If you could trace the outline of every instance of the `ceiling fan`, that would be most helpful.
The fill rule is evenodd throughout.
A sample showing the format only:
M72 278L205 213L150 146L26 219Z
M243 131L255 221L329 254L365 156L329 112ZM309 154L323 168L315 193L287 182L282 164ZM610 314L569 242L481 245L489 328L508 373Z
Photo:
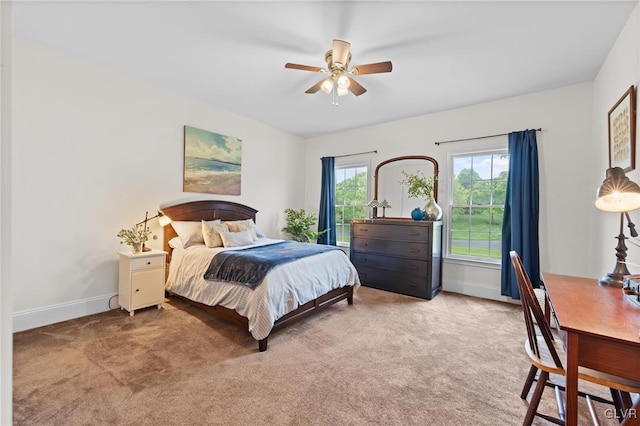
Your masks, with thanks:
M392 71L392 63L389 61L353 66L349 69L349 65L351 60L350 43L342 40L334 39L332 49L326 52L325 59L328 69L313 66L303 65L292 63L286 63L285 68L324 73L330 72L330 76L320 81L308 89L305 93L312 94L321 89L327 93L333 93L334 101L334 105L337 105L337 97L346 95L349 91L357 96L362 95L367 90L349 75L360 75L390 72Z

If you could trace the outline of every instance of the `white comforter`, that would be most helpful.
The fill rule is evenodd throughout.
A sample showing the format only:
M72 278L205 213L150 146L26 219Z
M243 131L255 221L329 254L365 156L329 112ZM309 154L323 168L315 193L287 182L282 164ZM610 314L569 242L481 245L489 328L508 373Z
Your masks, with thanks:
M303 304L320 296L333 289L348 286L358 287L360 283L356 269L345 254L337 250L311 256L278 266L272 269L261 283L253 290L245 285L205 280L203 276L214 256L221 251L246 248L246 246L228 249L222 248L208 248L202 244L183 249L173 249L166 289L170 292L207 305L220 305L234 310L248 319L249 331L255 339L260 340L268 336L276 320ZM261 238L256 245L272 244L283 240Z

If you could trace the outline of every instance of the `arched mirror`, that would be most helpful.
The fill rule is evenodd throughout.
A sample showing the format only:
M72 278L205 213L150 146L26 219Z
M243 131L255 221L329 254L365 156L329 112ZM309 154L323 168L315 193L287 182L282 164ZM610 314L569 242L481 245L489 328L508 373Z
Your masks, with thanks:
M428 198L412 198L408 196L407 187L401 183L405 177L403 171L410 174L420 172L427 177L434 176L433 190L434 198L437 203L438 187L438 163L434 158L427 156L402 156L386 160L377 165L374 176L374 199L381 203L386 200L390 207L383 208L379 207L373 207L373 218L379 218L404 219L411 218L411 211L417 207L424 208Z

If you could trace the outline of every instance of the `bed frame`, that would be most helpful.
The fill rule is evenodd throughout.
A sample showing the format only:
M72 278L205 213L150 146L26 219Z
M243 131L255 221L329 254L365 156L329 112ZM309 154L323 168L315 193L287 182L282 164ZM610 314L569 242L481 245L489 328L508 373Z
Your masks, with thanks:
M218 219L223 221L251 219L255 222L257 210L241 204L227 201L204 200L184 203L161 208L162 213L172 220L181 221L208 221ZM293 324L318 311L326 308L346 298L349 305L353 305L353 286L347 286L342 288L334 289L323 295L302 305L295 310L278 319L270 332L276 331L288 325ZM172 297L177 297L216 316L238 325L248 330L248 319L238 314L235 310L219 306L211 306L190 300L184 297L172 294ZM167 263L171 258L171 249L168 242L178 235L170 224L163 228L164 234L163 247L167 254ZM259 352L267 351L268 336L258 341Z

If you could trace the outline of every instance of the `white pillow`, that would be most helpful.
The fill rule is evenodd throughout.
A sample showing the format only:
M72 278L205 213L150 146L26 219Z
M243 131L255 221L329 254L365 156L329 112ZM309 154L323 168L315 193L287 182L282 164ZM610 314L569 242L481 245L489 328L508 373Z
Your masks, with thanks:
M254 242L253 236L249 230L237 232L227 232L223 231L219 233L222 241L225 248L230 247L235 247L248 245L252 245Z
M174 249L183 249L182 239L181 241L180 237L173 237L168 243L169 246Z
M210 248L217 247L222 247L223 243L219 233L222 232L227 232L229 231L228 227L226 223L217 223L211 224L205 221L202 221L202 232L205 245Z
M187 248L195 244L204 244L204 240L202 232L202 226L201 222L191 221L172 221L171 224L181 240L184 248ZM218 223L222 222L219 220L207 221L208 224Z
M246 230L252 231L251 232L255 242L259 238L264 238L266 237L259 229L252 219L248 219L246 220L234 221L230 221L224 222L228 225L230 232L238 232Z

